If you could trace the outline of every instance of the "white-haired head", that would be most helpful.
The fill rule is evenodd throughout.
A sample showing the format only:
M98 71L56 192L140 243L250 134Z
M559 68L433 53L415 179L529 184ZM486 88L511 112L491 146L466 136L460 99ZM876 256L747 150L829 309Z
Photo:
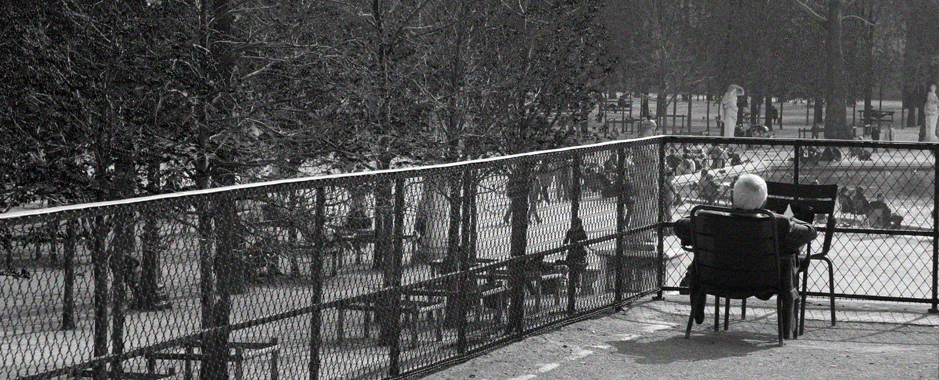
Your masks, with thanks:
M733 193L733 203L734 207L746 210L751 210L763 207L767 198L767 184L760 176L752 174L744 174L739 177L734 186Z

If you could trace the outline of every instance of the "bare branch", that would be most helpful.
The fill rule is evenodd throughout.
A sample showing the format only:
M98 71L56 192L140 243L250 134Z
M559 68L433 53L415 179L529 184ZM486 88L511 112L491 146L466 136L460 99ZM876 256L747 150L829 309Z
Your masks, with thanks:
M841 19L843 20L854 19L859 21L863 23L868 26L874 26L876 25L868 20L856 15L846 15L848 16L843 16Z
M794 0L794 2L798 4L801 8L804 11L813 19L818 22L821 23L827 22L827 17L823 16L817 12L810 6L806 0Z

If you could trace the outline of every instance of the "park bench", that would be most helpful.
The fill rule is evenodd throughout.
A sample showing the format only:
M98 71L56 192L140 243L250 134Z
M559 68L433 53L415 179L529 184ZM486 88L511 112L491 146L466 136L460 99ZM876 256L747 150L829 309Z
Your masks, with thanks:
M683 114L666 114L658 118L660 121L659 126L664 133L670 125L672 134L679 134L683 131L688 131L687 115ZM671 118L671 124L665 122Z
M156 380L174 377L176 377L175 368L171 367L165 374L159 374L155 373L155 370L150 370L146 373L126 372L122 372L116 375L110 371L106 373L105 377L109 379L138 380ZM89 369L85 369L71 374L71 378L94 378L95 374L93 370Z
M406 316L405 324L410 326L411 337L409 346L413 348L417 346L418 338L418 330L417 325L420 315L427 314L434 325L436 341L442 341L442 333L443 311L446 305L445 301L436 294L424 293L426 294L408 294L399 301L399 312ZM341 344L344 340L345 311L350 310L363 312L363 337L369 337L372 323L377 315L378 311L384 308L381 297L371 296L337 305L338 314L337 325L337 341ZM417 295L427 296L418 299Z
M800 128L798 131L799 137L804 139L809 138L815 139L819 138L819 134L825 130L817 127L811 128Z
M351 252L357 266L363 262L362 257L368 254L366 247L372 245L376 242L376 235L374 229L359 229L357 230L344 230L338 231L332 240L327 243L324 252L326 258L331 261L330 272L330 276L336 276L344 261L346 254ZM413 249L418 237L415 233L402 236L403 241Z
M244 362L250 359L269 354L270 379L277 380L279 376L278 365L280 353L280 345L277 337L273 337L267 342L230 342L228 346L230 351L227 361L235 363L235 380L244 380ZM196 352L196 348L202 349L202 342L196 341L183 344L184 352L154 352L145 354L149 374L155 372L156 360L171 361L184 361L184 379L189 380L193 379L192 362L205 360L208 356L203 352ZM175 369L169 372L174 373Z
M895 111L869 110L858 110L858 112L863 121L865 125L875 124L879 126L883 123L888 123L892 124L894 120Z
M622 260L623 281L625 286L624 291L635 292L646 290L652 287L644 285L654 278L658 257L655 244L650 242L630 242L624 245L624 251L622 256L617 256L613 249L601 250L597 252L601 260L601 269L606 291L611 292L615 290L615 275L618 261Z

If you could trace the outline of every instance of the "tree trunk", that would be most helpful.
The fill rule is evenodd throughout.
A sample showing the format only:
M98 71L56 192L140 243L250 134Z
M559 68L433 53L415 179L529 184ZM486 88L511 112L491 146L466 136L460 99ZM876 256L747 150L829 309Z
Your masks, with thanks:
M825 139L852 139L852 134L846 119L846 83L844 75L844 55L842 45L842 14L843 0L828 0L828 16L825 25L827 32L826 42L827 52L827 81L825 127Z
M157 212L147 212L145 217L142 238L142 247L141 270L139 282L140 293L138 303L139 307L146 310L154 310L165 306L164 296L160 288L161 278L161 273L159 257L162 251L159 228L159 221L156 216ZM154 159L148 164L147 171L149 193L156 195L159 191L159 160Z
M825 102L823 99L817 97L814 102L813 117L813 126L820 124L824 124L824 118L825 112L824 108Z
M432 178L425 177L422 187L422 195L419 207L419 213L423 213L423 231L420 232L421 236L416 260L421 263L445 258L447 250L448 213L447 202L440 184Z
M139 295L134 291L136 283L133 272L139 269L128 264L135 261L136 241L135 235L134 216L132 212L125 211L113 216L114 220L114 236L109 259L109 266L111 270L113 279L112 294L112 312L111 355L120 355L124 353L125 346L124 341L125 305L132 307L136 305L128 303L127 290L132 289L133 302L138 301ZM115 162L115 190L112 197L116 199L125 199L133 196L135 186L134 179L136 175L134 159L131 155L134 150L133 144L124 144ZM123 372L122 360L114 360L111 365L111 374L119 374Z
M667 95L664 90L665 89L661 87L657 95L656 113L655 117L656 117L660 126L664 129L664 119L667 114L667 106L668 104L667 99Z
M752 102L750 102L750 120L748 121L751 125L755 125L760 123L760 118L761 108L763 100L763 89L758 88L754 93Z
M201 272L202 328L208 329L229 325L230 297L234 283L232 276L239 271L232 266L235 256L235 233L233 220L236 216L233 200L221 200L222 202L203 203L196 208L201 210L199 224L201 238L208 239L201 243L200 268ZM197 183L200 188L208 188L217 166L209 156L210 152L220 152L210 146L209 137L219 128L208 128L208 102L216 102L216 96L225 93L230 85L234 62L234 57L231 52L233 14L229 0L209 0L202 2L201 16L203 28L200 40L208 50L203 66L208 78L206 85L207 89L201 103L199 143L201 157L199 158ZM228 380L228 332L203 335L203 352L205 356L199 374L200 380ZM211 240L217 240L213 256ZM234 178L228 177L219 180L233 182ZM225 106L220 104L215 106L224 112Z
M388 287L393 287L400 284L400 278L396 277L400 275L395 264L401 262L400 257L392 257L393 251L394 222L392 184L390 181L379 181L374 189L375 203L375 242L374 246L377 269L380 269L383 275L383 286ZM382 300L386 307L381 308L377 313L381 327L379 342L383 345L391 345L394 339L393 334L397 334L399 324L395 317L400 318L399 312L393 309L393 299ZM390 297L399 297L398 292L393 292Z

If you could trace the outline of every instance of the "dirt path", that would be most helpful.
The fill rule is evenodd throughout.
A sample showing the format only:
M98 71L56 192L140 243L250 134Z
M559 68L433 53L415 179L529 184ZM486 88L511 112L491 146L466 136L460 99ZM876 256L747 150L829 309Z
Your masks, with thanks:
M645 301L623 312L575 324L505 347L463 364L424 378L439 380L461 379L512 380L559 379L755 379L788 377L795 374L804 379L937 379L939 373L939 316L927 317L928 323L914 313L906 320L894 313L880 310L873 313L882 317L888 314L894 323L879 322L867 312L843 311L845 319L832 328L822 320L808 321L806 334L796 340L788 340L783 348L775 344L775 315L756 313L746 321L732 321L729 331L713 332L711 322L695 326L690 339L684 339L684 307L676 302Z

